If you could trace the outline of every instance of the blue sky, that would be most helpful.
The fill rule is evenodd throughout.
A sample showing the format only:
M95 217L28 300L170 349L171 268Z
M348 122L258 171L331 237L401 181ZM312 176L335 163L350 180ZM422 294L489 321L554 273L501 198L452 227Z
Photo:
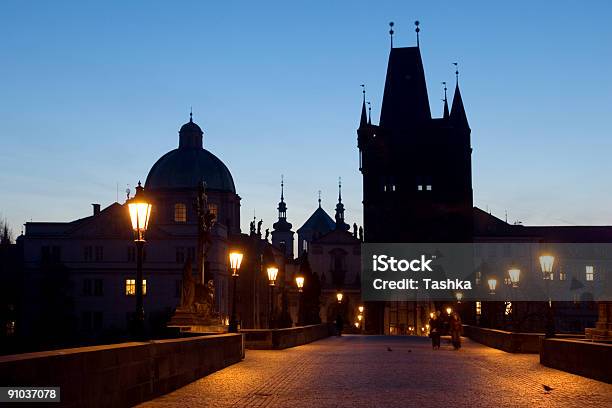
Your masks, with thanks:
M362 83L366 84L377 123L389 49L388 21L395 21L396 46L415 44L413 20L421 20L421 44L433 114L441 115L441 81L454 82L452 62L459 61L463 97L472 130L474 203L503 218L506 210L510 221L520 220L526 224L612 224L612 190L608 179L612 171L612 134L609 123L612 113L612 6L606 1L424 2L395 1L169 2L29 2L4 0L0 4L0 212L18 232L23 221L63 221L90 215L92 202L105 206L115 201L118 182L121 201L126 186L144 178L159 156L178 145L178 128L187 120L190 106L205 133L204 146L222 159L232 171L242 202L243 231L255 212L269 226L276 218L280 174L285 174L288 217L297 229L316 207L317 191L322 190L324 206L332 216L341 175L348 222L361 221L361 188L355 132L359 117Z

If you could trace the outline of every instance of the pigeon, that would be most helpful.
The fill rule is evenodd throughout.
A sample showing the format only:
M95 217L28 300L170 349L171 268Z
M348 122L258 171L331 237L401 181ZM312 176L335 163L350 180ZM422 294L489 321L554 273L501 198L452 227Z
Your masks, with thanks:
M549 392L553 390L553 388L547 385L544 384L542 385L545 391L545 392Z
M387 347L387 351L391 351L393 350L389 347Z

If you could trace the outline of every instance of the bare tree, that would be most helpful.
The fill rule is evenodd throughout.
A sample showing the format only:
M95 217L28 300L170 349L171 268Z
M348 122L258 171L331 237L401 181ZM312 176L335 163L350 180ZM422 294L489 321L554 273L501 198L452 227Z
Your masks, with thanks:
M10 227L6 218L4 218L0 217L0 245L6 245L10 244L13 240L13 233Z

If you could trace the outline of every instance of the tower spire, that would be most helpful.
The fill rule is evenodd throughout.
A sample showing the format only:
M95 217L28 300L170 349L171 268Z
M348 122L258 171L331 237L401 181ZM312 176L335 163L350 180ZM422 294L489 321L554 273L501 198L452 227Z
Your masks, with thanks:
M448 119L450 115L449 112L447 96L447 84L444 80L442 83L444 87L444 100L443 98L444 104L444 108L443 117L444 119Z
M390 36L390 40L391 50L393 47L393 38L394 32L393 28L394 26L394 22L393 21L389 22L389 24L390 29L389 32Z
M366 102L368 106L368 125L371 125L371 102L369 101L367 102Z
M450 115L450 119L453 121L456 126L465 128L469 129L469 126L466 114L459 87L458 80L459 71L458 70L458 63L454 62L453 65L455 66L456 84Z
M321 207L321 190L319 190L318 193L318 205L320 209Z
M281 175L281 202L284 202L284 177L285 176Z
M363 97L361 114L360 123L360 128L366 126L367 124L366 106L365 95L365 84L361 84Z
M335 211L335 215L336 229L345 230L349 230L350 226L344 222L344 213L345 211L343 202L342 204L341 188L342 186L341 177L339 177L338 182L339 193L338 198L338 202Z
M193 123L192 117L193 115L192 107L190 107L190 123Z
M419 20L416 20L414 23L414 24L416 28L415 28L417 43L417 47L421 48L420 47L419 35L420 31L419 24L420 26L420 24Z

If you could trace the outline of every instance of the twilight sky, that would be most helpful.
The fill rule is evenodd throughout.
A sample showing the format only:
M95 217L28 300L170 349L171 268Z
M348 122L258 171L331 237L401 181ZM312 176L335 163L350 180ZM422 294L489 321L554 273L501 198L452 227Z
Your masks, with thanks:
M280 175L285 175L289 220L296 230L317 206L317 190L322 190L324 207L332 216L337 196L337 177L342 176L347 222L361 222L361 183L357 159L356 136L361 100L360 84L365 82L377 124L389 50L388 21L395 21L395 46L415 45L413 20L421 20L421 46L433 115L441 116L441 80L454 85L452 61L460 64L462 93L472 131L474 204L502 218L529 224L612 224L612 133L609 122L612 117L612 5L606 1L436 2L387 1L222 1L62 2L5 0L0 5L0 211L17 234L25 221L67 221L91 214L91 203L111 204L118 197L123 202L125 187L145 178L155 160L178 145L178 132L193 105L194 119L204 130L204 146L222 159L231 170L242 201L242 226L245 231L254 211L267 228L276 220Z

